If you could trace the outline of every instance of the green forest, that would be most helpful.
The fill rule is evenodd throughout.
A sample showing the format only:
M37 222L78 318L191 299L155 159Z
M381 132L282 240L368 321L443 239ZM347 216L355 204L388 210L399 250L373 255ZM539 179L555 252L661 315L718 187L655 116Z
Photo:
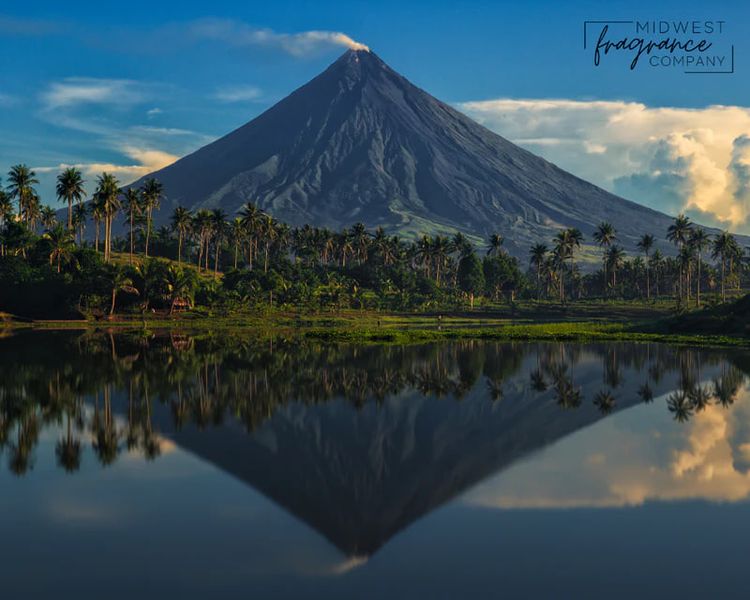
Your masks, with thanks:
M425 235L411 241L356 223L340 232L312 226L290 227L248 202L233 216L219 209L191 211L181 206L172 211L169 227L154 227L154 216L165 200L162 184L148 178L140 188L123 188L114 175L105 173L96 178L94 192L88 197L82 172L71 166L57 176L56 195L65 216L41 201L36 174L27 165L14 165L0 189L0 312L37 319L96 317L153 313L167 315L187 311L209 314L239 312L273 307L313 313L349 309L401 312L459 311L525 303L570 304L589 301L665 303L683 310L735 298L742 290L748 276L748 253L728 231L712 235L680 214L666 232L643 231L638 254L629 256L618 242L618 233L610 223L601 223L588 241L577 228L562 229L546 244L535 244L524 261L506 252L502 235L494 234L479 249L465 235ZM583 267L581 251L585 243L600 249L597 268ZM668 241L675 251L670 257L657 248L659 238Z

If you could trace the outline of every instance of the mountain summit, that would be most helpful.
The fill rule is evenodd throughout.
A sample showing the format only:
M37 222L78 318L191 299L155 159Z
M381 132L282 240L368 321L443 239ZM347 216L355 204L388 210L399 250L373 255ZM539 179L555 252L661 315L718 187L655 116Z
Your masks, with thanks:
M570 174L492 132L417 87L389 67L371 50L349 50L318 76L245 125L154 174L163 183L168 200L158 221L166 222L170 206L182 205L192 209L220 207L231 215L248 200L281 220L297 226L306 223L340 229L359 221L370 227L383 226L388 232L411 236L423 233L449 233L457 231L484 240L492 233L502 233L512 254L524 254L532 243L549 241L560 227L578 227L588 238L599 221L613 222L624 247L634 249L636 238L645 232L644 225L657 234L667 229L669 217L609 193Z

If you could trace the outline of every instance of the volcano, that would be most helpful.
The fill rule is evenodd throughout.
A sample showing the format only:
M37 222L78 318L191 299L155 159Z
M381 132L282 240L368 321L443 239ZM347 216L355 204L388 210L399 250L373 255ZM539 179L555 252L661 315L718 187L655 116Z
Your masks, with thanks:
M413 238L418 235L461 232L481 243L492 233L501 233L511 254L523 255L534 242L548 242L561 227L578 227L588 239L598 223L609 220L617 229L620 242L626 249L634 249L638 237L647 231L661 235L671 221L668 216L612 194L565 171L483 127L465 115L410 83L369 50L349 50L318 76L245 125L152 175L163 183L167 200L156 222L167 223L172 208L181 205L191 209L220 208L232 216L244 202L252 202L278 219L293 225L307 224L339 229L360 221L370 228L381 226L388 232Z

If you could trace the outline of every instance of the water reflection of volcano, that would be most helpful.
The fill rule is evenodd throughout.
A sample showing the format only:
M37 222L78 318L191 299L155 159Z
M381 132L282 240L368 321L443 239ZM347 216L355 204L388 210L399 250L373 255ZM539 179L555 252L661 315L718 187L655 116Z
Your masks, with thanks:
M602 418L606 414L643 401L644 369L649 361L632 363L592 349L534 346L534 350L516 348L516 357L524 356L500 382L488 375L488 361L470 389L458 399L450 393L440 399L409 386L377 403L372 400L356 407L341 397L317 406L294 402L280 408L250 436L237 426L202 432L189 428L173 435L176 442L253 486L323 534L347 555L370 555L403 528L484 479L540 449ZM664 368L648 386L655 397L680 388L680 371ZM614 405L595 404L603 395L610 397ZM498 355L484 347L485 357L497 361ZM717 368L707 367L702 376L713 376Z
M138 337L60 333L19 335L0 342L0 445L6 447L14 473L23 474L33 460L34 443L45 423L68 423L67 434L58 446L60 465L73 472L79 466L82 438L104 465L113 463L126 448L139 448L147 457L158 458L160 434L252 486L314 528L349 556L371 555L400 530L486 478L612 413L669 394L667 407L678 421L687 420L706 403L730 404L744 378L734 355L651 344L504 343L467 341L408 346L323 345L280 340L260 343L245 339Z

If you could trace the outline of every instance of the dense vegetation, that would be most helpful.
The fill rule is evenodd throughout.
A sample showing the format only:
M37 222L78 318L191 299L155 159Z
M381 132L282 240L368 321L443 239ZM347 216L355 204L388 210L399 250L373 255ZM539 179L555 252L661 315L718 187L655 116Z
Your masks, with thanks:
M731 234L724 232L713 238L681 214L663 235L676 247L676 257L666 257L655 247L655 236L645 232L639 244L643 256L628 257L617 243L617 231L608 223L600 224L592 239L601 249L601 269L585 273L577 260L584 236L576 229L562 229L549 246L540 243L531 248L527 270L503 249L503 237L493 234L480 254L466 236L424 236L414 242L387 235L381 228L369 232L361 222L339 232L307 226L292 229L249 203L231 218L219 209L195 212L177 206L171 217L171 227L153 228L153 215L163 200L162 186L152 178L139 189L122 189L114 176L106 173L97 178L95 190L88 201L81 171L70 167L58 175L57 197L67 208L66 223L59 223L54 210L41 204L34 172L24 165L15 165L8 174L8 184L0 193L0 310L19 315L41 317L159 310L170 313L183 308L232 311L269 306L292 307L305 311L357 308L397 311L473 308L476 300L484 306L523 299L564 303L592 298L654 301L670 299L682 307L700 306L708 293L713 302L741 289L748 257Z

